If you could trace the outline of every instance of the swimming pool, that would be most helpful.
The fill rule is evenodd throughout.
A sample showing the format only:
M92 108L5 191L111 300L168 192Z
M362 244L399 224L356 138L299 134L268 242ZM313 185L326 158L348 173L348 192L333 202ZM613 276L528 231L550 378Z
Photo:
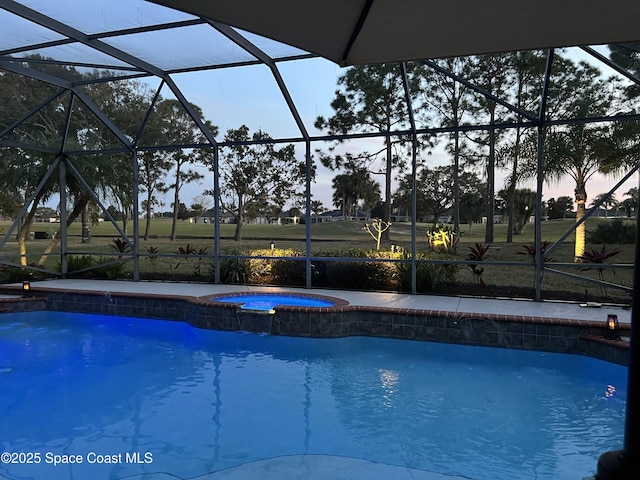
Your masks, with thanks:
M184 479L268 459L286 459L301 455L341 456L480 480L576 479L593 472L600 453L622 446L627 368L580 356L363 337L332 339L296 338L201 330L179 322L48 312L0 315L0 444L3 452L40 453L40 464L0 463L0 474L10 479L72 479L119 478L161 471ZM54 465L45 462L45 454L82 456L83 463ZM101 460L124 460L110 463L94 461L101 455Z
M335 302L327 299L315 297L291 294L269 293L263 294L232 294L213 297L210 300L227 303L235 303L242 304L241 308L246 310L267 311L273 311L275 307L280 306L316 307L331 307L335 305Z

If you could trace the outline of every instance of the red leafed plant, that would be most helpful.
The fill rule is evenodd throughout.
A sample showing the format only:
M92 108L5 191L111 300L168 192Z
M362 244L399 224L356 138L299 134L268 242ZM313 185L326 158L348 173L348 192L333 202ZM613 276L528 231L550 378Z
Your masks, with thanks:
M486 244L479 242L475 242L474 246L468 247L470 251L467 258L468 260L478 262L482 262L486 259L486 255L491 245L490 243ZM480 267L476 262L472 264L468 264L478 284L482 286L487 286L483 280L482 276L484 272L484 267Z
M178 247L178 254L183 255L185 263L190 267L192 271L195 276L199 276L201 272L201 267L202 257L207 255L208 251L208 247L198 249L188 243L185 247ZM197 257L197 261L193 262L189 259L192 255ZM182 260L175 265L174 271L179 267L182 262Z
M527 245L522 245L521 247L522 251L517 252L517 254L526 255L530 256L533 263L536 259L536 244L529 244ZM554 261L550 258L547 258L544 256L546 251L552 243L548 240L544 240L540 245L540 252L543 258L543 263L547 261Z
M606 246L604 244L600 250L593 248L589 251L585 251L579 258L582 262L590 264L603 264L609 259L620 253L620 250L607 251ZM594 268L598 271L598 276L601 281L604 281L604 267L593 267L586 266L579 269L582 270L588 270Z

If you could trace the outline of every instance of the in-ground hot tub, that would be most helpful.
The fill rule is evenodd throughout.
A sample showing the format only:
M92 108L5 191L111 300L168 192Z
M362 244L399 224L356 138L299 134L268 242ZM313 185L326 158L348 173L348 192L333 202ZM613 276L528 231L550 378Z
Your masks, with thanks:
M245 294L237 293L218 295L210 298L210 301L236 304L240 304L240 308L244 310L274 312L276 307L283 306L290 306L306 308L327 308L336 306L338 304L343 305L347 303L343 300L320 296L303 294L290 293L286 292L282 293L277 293L251 293Z

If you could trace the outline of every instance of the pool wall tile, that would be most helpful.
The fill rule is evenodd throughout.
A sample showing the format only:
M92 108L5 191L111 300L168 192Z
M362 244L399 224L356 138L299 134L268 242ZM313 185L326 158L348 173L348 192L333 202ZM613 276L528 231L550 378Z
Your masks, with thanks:
M213 296L198 298L161 295L146 295L102 292L64 291L42 288L34 292L34 298L25 299L19 298L1 299L0 311L26 309L94 313L183 321L199 328L227 330L241 330L279 335L326 337L337 337L349 335L367 335L408 339L581 354L620 364L629 364L629 344L624 339L619 341L605 339L606 330L600 322L493 314L485 314L359 306L349 306L342 300L334 307L311 308L290 306L277 308L274 314L256 313L239 310L237 305L212 301ZM630 326L623 327L623 337Z
M46 300L42 298L21 297L23 298L3 298L0 304L0 313L11 312L17 312L36 311L45 309L46 305Z

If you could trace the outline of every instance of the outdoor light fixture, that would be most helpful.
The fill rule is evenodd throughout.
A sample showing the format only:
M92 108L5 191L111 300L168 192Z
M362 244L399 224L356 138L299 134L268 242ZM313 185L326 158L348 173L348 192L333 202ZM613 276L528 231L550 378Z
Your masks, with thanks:
M270 244L270 248L272 251L275 250L275 243L272 241Z
M30 295L31 287L30 282L28 281L23 281L22 286L22 290L23 296L27 297Z
M619 340L621 338L618 333L619 329L619 323L617 315L613 314L608 314L607 321L607 326L608 332L606 338L615 340Z

